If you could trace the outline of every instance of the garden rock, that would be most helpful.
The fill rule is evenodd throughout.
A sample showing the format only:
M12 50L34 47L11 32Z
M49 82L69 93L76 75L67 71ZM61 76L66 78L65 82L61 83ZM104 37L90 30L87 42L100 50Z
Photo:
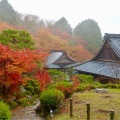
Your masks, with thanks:
M94 91L94 92L99 93L108 93L108 89L102 88L96 88Z

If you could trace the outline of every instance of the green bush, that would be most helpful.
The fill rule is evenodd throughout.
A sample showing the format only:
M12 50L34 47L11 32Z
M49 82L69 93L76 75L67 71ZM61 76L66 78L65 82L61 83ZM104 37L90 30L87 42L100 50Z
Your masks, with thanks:
M86 90L86 87L84 86L79 85L79 86L76 91L77 92L81 92Z
M89 75L81 74L77 74L79 75L76 75L80 83L93 83L94 81L93 76Z
M120 89L120 84L118 84L118 88Z
M34 91L34 87L32 86L28 86L28 84L25 88L32 93Z
M32 93L31 92L26 90L26 94L28 95L32 95Z
M104 86L103 85L97 82L92 83L94 84L88 83L85 84L85 83L80 84L76 91L77 92L79 92L87 90L91 90L96 88L100 88Z
M44 90L40 95L40 99L43 110L43 111L50 112L50 109L54 110L59 108L59 106L62 102L64 100L64 96L63 92L60 91L56 89L47 89L49 90Z
M39 95L40 93L40 87L37 81L35 80L29 80L25 87L26 91L26 94L31 95L37 95L35 94Z
M57 70L54 70L50 69L49 71L48 69L48 72L51 77L54 83L55 82L62 80L67 79L67 75L61 71Z
M24 93L21 91L19 91L14 94L14 95L16 98L16 100L21 98L24 97Z
M22 98L17 101L17 102L20 106L24 107L30 104L30 100L29 99L25 97L26 98Z
M106 84L105 83L104 88L119 88L118 84L108 83L110 84Z
M10 120L11 118L11 113L9 109L8 105L2 102L0 102L0 120Z
M46 89L46 90L49 89L56 89L55 84L56 86L55 82L54 84L49 84Z

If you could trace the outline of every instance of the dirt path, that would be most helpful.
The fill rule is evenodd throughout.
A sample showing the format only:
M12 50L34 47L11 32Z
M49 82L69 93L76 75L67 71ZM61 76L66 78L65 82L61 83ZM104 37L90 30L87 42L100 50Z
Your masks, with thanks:
M38 100L34 106L20 107L17 108L12 111L12 116L13 116L11 120L45 120L38 115L38 113L37 115L35 110L39 104L39 102Z

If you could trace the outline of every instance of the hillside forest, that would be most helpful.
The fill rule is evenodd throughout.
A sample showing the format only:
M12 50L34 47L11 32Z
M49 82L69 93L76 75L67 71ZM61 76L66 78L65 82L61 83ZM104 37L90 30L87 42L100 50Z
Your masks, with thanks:
M95 20L91 19L87 19L81 22L74 28L72 28L70 24L68 22L65 17L60 18L58 21L46 20L47 21L42 20L39 16L30 14L25 15L14 10L14 8L9 4L7 0L2 0L0 3L0 32L2 35L7 34L2 31L9 29L7 32L12 36L8 35L9 39L9 43L13 37L14 35L15 39L13 40L18 39L22 36L22 33L18 35L18 31L25 31L29 33L31 37L32 41L31 45L32 44L36 50L41 50L46 53L49 54L51 50L65 50L71 57L77 61L82 62L83 62L92 58L97 52L102 42L102 37L100 28ZM11 44L6 44L1 38L0 42L3 44L8 45L11 47ZM10 29L14 30L18 30L11 33ZM15 47L20 49L21 47L18 45ZM24 38L23 36L20 40L21 40L25 39ZM10 42L13 43L13 42L14 41ZM21 45L22 47L22 42Z

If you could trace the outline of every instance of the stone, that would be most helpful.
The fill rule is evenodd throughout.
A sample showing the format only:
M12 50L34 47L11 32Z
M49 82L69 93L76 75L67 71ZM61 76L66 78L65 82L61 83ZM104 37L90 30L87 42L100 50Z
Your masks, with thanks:
M108 89L102 88L96 88L94 91L94 92L99 93L108 93Z

